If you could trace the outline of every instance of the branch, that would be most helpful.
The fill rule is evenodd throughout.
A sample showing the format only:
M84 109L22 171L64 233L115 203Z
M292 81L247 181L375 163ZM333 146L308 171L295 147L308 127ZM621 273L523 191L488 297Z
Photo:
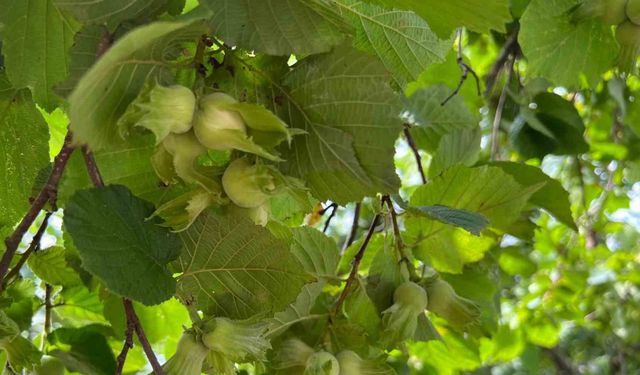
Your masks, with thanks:
M559 352L557 348L550 348L552 349L545 348L544 350L550 357L554 363L558 371L558 374L572 375L576 373L571 363Z
M71 132L69 131L65 138L63 146L59 154L55 157L52 170L47 182L36 198L33 201L29 210L15 230L5 241L6 249L0 262L0 285L3 284L12 259L15 254L23 236L36 219L40 212L49 200L55 211L56 205L57 190L60 180L69 158L73 150Z
M351 227L350 233L345 242L343 245L343 252L354 242L357 235L361 208L361 204L359 201L355 206L354 211L354 215Z
M133 335L135 328L131 320L127 317L126 321L127 327L125 333L125 340L121 351L117 358L117 367L115 375L122 375L123 370L129 350L133 347ZM123 305L125 304L125 300L123 298Z
M352 268L347 280L346 279L346 284L339 297L333 310L331 314L332 317L335 317L343 304L347 297L351 287L357 276L358 272L359 266L362 260L367 247L375 231L377 225L380 218L380 214L376 214L373 220L366 236L363 242L358 251L355 255L353 261Z
M517 57L521 51L518 42L518 28L515 28L508 37L500 53L485 80L486 87L485 94L488 95L492 91L496 81L505 64L511 55Z
M414 266L411 262L411 258L407 255L400 231L397 218L397 214L393 205L393 203L389 195L385 195L382 199L383 203L386 203L390 211L394 233L395 240L397 249L401 258L400 261L405 264L411 280L416 281L420 279L416 271Z
M91 180L95 187L101 188L104 187L104 182L92 152L88 148L85 144L82 148L83 157L85 161L86 168Z
M494 120L492 127L491 140L491 160L495 160L498 154L499 150L499 140L498 140L500 125L502 121L503 110L506 103L507 94L512 80L515 59L514 55L509 57L507 78L499 99L496 109Z
M464 83L468 78L468 75L471 73L476 83L478 96L482 95L481 94L480 80L477 74L468 64L464 63L462 48L462 28L459 28L457 32L458 44L457 56L456 61L462 73L459 82L457 86L454 90L446 99L441 102L441 106L444 106L451 99L458 94Z
M164 371L159 363L147 338L131 301L123 297L123 303L127 320L127 325L131 324L135 331L146 355L149 360L152 367L155 375L164 375Z
M5 285L9 283L9 281L18 276L19 272L22 267L26 262L31 254L36 251L40 250L40 243L43 236L48 226L48 221L53 212L47 211L44 218L26 251L22 255L18 262L16 264L7 274L5 278L7 283L0 286L0 290L3 290Z
M405 138L413 153L416 160L417 165L423 184L426 184L427 182L426 176L422 164L422 159L420 155L419 150L410 132L410 128L408 124L405 124L403 130Z
M331 212L325 223L324 227L322 232L325 233L328 229L331 221L335 216L337 212L338 205L335 203L333 203L328 206L319 212L320 215L324 215L331 208Z

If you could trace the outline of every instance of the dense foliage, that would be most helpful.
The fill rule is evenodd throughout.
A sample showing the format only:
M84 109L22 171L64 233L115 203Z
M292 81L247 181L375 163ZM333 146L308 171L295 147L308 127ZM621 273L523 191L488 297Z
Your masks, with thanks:
M0 247L0 363L5 374L249 374L348 375L371 374L631 374L640 372L640 86L636 70L640 46L640 1L632 0L119 0L0 0L0 236L7 239Z

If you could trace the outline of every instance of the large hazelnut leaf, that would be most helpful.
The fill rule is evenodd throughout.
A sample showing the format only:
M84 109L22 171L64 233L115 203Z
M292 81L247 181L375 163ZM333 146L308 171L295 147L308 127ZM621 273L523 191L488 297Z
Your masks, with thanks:
M180 233L184 248L182 254L174 264L177 272L181 273L178 279L178 296L208 314L222 315L234 319L245 319L256 315L271 314L281 310L294 300L305 283L314 280L305 271L301 264L290 250L287 242L273 236L269 230L256 225L246 217L232 214L222 215L210 212L202 214L186 231Z
M153 205L134 196L126 187L119 185L111 185L104 188L82 190L75 193L65 207L64 225L73 239L85 269L103 281L107 288L124 297L149 305L157 304L170 298L175 294L176 282L166 265L178 256L181 245L179 239L167 229L158 226L158 219L147 220L154 211Z

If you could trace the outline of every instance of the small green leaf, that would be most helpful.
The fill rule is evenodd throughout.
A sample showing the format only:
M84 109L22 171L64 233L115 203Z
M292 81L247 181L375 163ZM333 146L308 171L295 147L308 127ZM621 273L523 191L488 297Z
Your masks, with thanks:
M457 129L476 129L479 121L469 110L465 105L463 99L458 96L453 97L443 106L442 102L452 93L451 89L441 83L417 91L405 101L405 110L402 115L409 124L416 125L411 130L417 144L421 148L434 153L439 145L440 139L449 133Z
M65 226L71 235L82 260L83 267L102 280L110 290L125 297L150 305L158 304L174 295L176 282L165 265L179 255L180 243L177 237L166 229L159 227L157 220L146 220L154 211L153 205L134 196L125 186L111 185L105 188L81 190L75 193L65 207Z
M490 224L487 218L480 214L460 209L455 209L450 207L439 205L434 205L432 206L424 206L416 207L416 210L426 215L431 218L438 220L444 223L459 227L474 235L479 236L482 230Z
M48 340L52 345L68 347L68 350L55 349L49 352L49 354L60 359L69 370L87 374L108 375L115 373L116 369L116 362L112 351L103 332L109 332L110 327L98 325L90 325L79 328L59 328L54 331L48 336Z
M583 137L585 129L583 121L574 105L557 94L543 92L532 98L536 109L522 108L520 112L521 121L516 121L509 135L516 149L526 158L542 158L548 154L565 155L574 155L586 152L590 149Z
M437 149L433 155L429 168L428 175L432 178L440 174L445 170L455 165L460 164L467 166L473 166L478 160L481 149L481 128L478 126L474 128L462 129L456 129L446 134L441 138Z
M58 285L69 286L81 284L81 279L73 269L68 265L65 257L66 253L64 248L58 247L54 247L34 252L29 258L27 262L30 269L42 280L52 285Z
M525 164L509 162L493 162L489 165L501 168L505 172L512 176L518 183L524 186L530 186L542 183L546 184L531 196L530 202L546 210L561 222L573 229L577 230L570 206L569 193L565 190L560 182L547 175L539 168Z

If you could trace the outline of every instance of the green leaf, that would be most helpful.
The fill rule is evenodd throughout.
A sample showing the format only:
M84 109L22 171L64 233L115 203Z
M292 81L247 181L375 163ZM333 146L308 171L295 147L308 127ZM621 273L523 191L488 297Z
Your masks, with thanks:
M321 232L311 227L301 227L293 229L292 245L291 250L303 267L305 271L319 278L326 277L331 278L335 276L338 263L340 259L340 255L337 245L333 239L328 237Z
M127 34L116 42L81 79L69 97L70 108L69 115L75 141L80 144L87 143L93 151L115 146L123 141L118 133L117 121L129 104L137 95L149 78L166 78L167 71L171 66L170 61L180 53L180 45L195 40L207 31L200 20L179 22L157 22L140 27Z
M68 351L59 349L55 349L48 354L58 358L72 371L88 374L105 375L110 375L116 372L116 362L112 351L105 337L102 332L109 328L102 326L95 325L79 328L61 328L57 329L50 334L48 338L49 342L54 345L69 347Z
M339 16L322 0L201 0L202 5L210 9L215 14L210 22L213 32L228 44L238 46L247 50L254 50L273 55L308 54L326 52L339 43L345 38L343 32L345 28Z
M16 322L9 318L4 311L0 310L0 340L9 339L16 336L20 334L20 330Z
M35 252L30 256L27 262L30 269L42 280L52 285L62 285L66 286L77 285L82 282L76 272L68 265L65 256L65 249L60 247L53 247L47 249Z
M62 303L53 307L53 312L60 324L67 326L80 326L95 323L108 323L103 314L103 302L95 289L88 289L83 286L68 287L63 289L59 296Z
M350 291L350 292L342 307L343 313L350 323L356 324L364 329L370 337L378 337L381 331L381 320L375 305L367 294L366 290L366 286L359 278Z
M576 0L532 0L521 19L521 27L519 37L520 46L528 62L528 74L533 77L537 75L550 79L554 84L571 87L579 86L582 74L589 85L594 86L602 74L611 68L617 53L617 48L610 27L597 19L589 20L573 24L567 12L580 2Z
M544 92L537 95L532 99L536 107L535 111L525 108L521 108L519 117L516 121L509 135L517 151L527 158L537 157L542 158L548 154L565 155L573 155L587 152L590 149L583 136L585 129L583 121L574 104L553 93Z
M111 149L93 152L105 184L114 184L125 185L137 196L158 205L173 196L174 192L163 185L151 167L151 158L155 149L152 135L129 137ZM74 153L69 161L61 182L59 190L59 201L66 201L78 190L91 187L92 183L87 173L84 159L80 153Z
M481 131L480 127L465 129L456 129L445 135L441 138L437 149L434 154L429 167L428 175L432 178L438 175L447 169L455 165L460 164L467 166L471 166L477 162L481 148Z
M55 7L52 0L27 0L21 1L1 0L0 7L3 11L0 17L0 22L6 23L3 33L4 39L3 52L8 76L15 87L28 87L32 90L35 101L48 110L54 110L60 99L53 94L52 89L55 84L64 80L68 75L67 59L66 55L73 42L73 35L79 28L77 22L63 13Z
M397 83L403 88L408 82L416 80L420 74L428 65L443 62L452 45L451 39L441 40L432 32L428 24L414 13L407 11L390 11L381 7L355 0L340 0L333 2L342 15L350 22L355 31L354 46L363 51L376 55L393 75Z
M280 334L290 327L295 324L322 317L322 315L316 314L312 314L311 311L316 301L321 294L325 284L324 280L304 285L297 297L295 301L282 311L275 314L273 318L269 320L268 336L273 337Z
M411 130L418 147L434 153L438 148L441 138L447 134L457 129L476 129L479 121L468 109L465 105L463 99L458 96L451 98L443 107L441 103L453 92L446 85L438 84L417 91L407 99L403 116L410 124L417 125Z
M303 284L310 280L310 276L305 275L301 264L290 251L286 242L276 238L265 228L254 225L252 221L242 216L219 216L209 212L200 216L189 229L180 234L184 246L183 253L175 264L177 272L181 272L178 282L178 296L184 301L193 301L195 307L209 314L220 314L233 319L242 319L263 314L267 315L283 309L296 298Z
M504 25L512 20L509 8L510 1L506 0L451 0L447 1L433 0L368 0L372 2L377 2L392 8L407 9L415 12L428 22L432 29L442 38L448 38L455 29L461 26L480 33L486 33L492 30L503 32L505 29Z
M28 89L13 89L1 70L0 73L0 182L0 226L12 226L22 217L29 207L30 189L41 168L47 165L49 160L48 151L48 139L47 126L32 100Z
M575 222L573 218L570 205L569 194L563 187L561 183L547 175L539 168L525 164L509 162L492 162L490 165L501 169L510 175L522 186L530 186L542 183L545 185L531 196L530 202L546 210L561 222L573 229L577 230Z
M410 202L411 206L421 206L442 205L483 215L490 221L492 227L504 230L519 217L521 211L533 193L540 189L542 184L524 187L520 185L509 175L498 168L485 166L473 168L457 166L445 171L442 175L417 189L412 196ZM438 271L460 273L464 264L480 260L494 241L488 237L475 237L459 229L437 221L420 218L407 218L407 242L417 244L416 253L421 260L430 262Z
M434 205L432 206L424 206L416 207L416 210L422 213L433 219L438 220L444 223L459 227L479 237L481 231L489 225L489 221L483 215L465 210L457 209L440 205Z
M78 20L85 24L107 24L110 29L114 29L120 23L124 21L142 18L148 19L160 14L167 10L167 6L168 0L53 0L56 6L69 12Z
M14 321L19 327L21 332L30 328L36 305L35 296L35 284L33 280L27 279L23 279L15 282L8 286L4 292L4 297L9 298L10 303L2 308L6 315Z
M305 271L319 278L331 278L335 276L337 266L340 259L339 252L335 241L317 230L309 227L300 227L292 230L291 244L291 250L302 265ZM270 336L278 335L294 324L319 317L317 314L311 314L311 310L316 300L321 293L326 282L324 279L304 286L298 295L295 301L282 311L274 315L274 318L270 320L269 332Z
M33 369L34 365L39 364L42 354L32 342L19 335L9 339L0 340L0 349L3 349L7 354L8 361L13 369L21 373L23 369Z
M388 84L389 78L383 66L372 58L349 48L342 47L329 54L313 56L302 61L286 78L286 84L291 90L287 97L288 123L307 132L305 136L295 137L290 150L284 150L284 157L287 161L285 171L306 181L314 196L321 200L330 199L339 204L360 200L366 196L372 196L379 192L395 192L399 184L393 163L394 145L401 128L401 123L397 115L400 111L396 95Z
M73 44L68 53L69 67L69 74L66 80L56 85L53 91L66 98L72 91L87 70L88 71L98 58L98 53L104 46L108 39L108 31L106 27L102 25L85 26L76 33L73 40Z
M65 207L65 226L71 235L82 260L83 267L102 280L110 290L125 297L150 305L158 304L174 295L176 282L165 265L177 257L180 249L180 243L177 237L166 229L159 227L157 220L146 220L154 211L153 205L134 196L125 186L111 185L102 189L89 189L76 192Z

